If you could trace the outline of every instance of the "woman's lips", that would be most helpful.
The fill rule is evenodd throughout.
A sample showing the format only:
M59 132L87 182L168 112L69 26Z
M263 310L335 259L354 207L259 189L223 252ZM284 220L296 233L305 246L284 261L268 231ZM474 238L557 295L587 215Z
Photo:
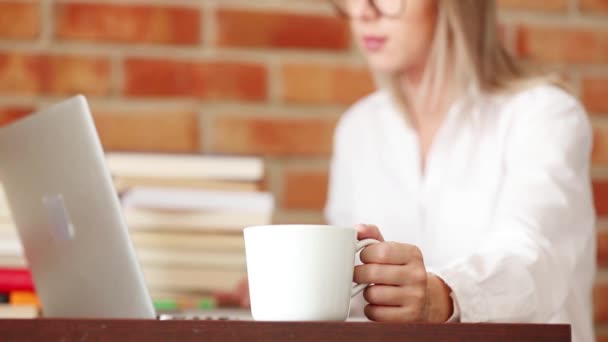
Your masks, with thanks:
M382 49L387 39L386 37L378 36L364 36L363 39L363 43L366 49L371 52L376 52Z

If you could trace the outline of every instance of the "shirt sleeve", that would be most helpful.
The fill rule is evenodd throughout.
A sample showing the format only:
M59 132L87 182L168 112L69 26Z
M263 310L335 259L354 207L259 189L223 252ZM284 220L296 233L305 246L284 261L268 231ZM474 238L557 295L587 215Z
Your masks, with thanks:
M328 223L332 225L345 226L350 226L354 224L353 219L353 185L352 174L354 170L352 166L353 161L350 156L352 147L355 142L350 140L348 134L348 117L343 117L337 126L334 135L333 150L330 168L328 191L328 196L325 208L325 217Z
M451 317L445 322L447 323L459 323L461 318L459 303L455 300L453 292L452 294L451 292L450 297L452 302L453 310Z
M517 115L507 134L507 148L504 162L505 178L489 235L476 251L434 272L450 286L459 308L460 322L546 322L565 304L575 267L595 267L580 264L594 238L594 213L590 182L590 155L592 140L592 131L586 114L576 100L568 97L568 101L557 101L541 105L532 103L522 112L509 114Z

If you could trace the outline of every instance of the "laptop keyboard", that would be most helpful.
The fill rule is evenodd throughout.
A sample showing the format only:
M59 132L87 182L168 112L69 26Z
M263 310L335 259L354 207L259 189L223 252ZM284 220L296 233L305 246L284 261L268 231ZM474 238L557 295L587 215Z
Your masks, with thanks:
M252 320L250 312L243 310L226 310L216 309L214 310L201 310L178 312L168 312L157 315L157 320L204 320L208 321L212 320L223 321L243 321Z

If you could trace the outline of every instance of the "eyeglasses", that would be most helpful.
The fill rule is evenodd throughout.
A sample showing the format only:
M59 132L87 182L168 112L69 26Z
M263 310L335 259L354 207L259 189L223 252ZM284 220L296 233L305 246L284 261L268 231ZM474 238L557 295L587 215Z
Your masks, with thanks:
M350 18L361 18L364 14L368 3L376 10L379 15L389 17L398 17L402 12L405 6L405 0L329 0L339 12L343 15Z

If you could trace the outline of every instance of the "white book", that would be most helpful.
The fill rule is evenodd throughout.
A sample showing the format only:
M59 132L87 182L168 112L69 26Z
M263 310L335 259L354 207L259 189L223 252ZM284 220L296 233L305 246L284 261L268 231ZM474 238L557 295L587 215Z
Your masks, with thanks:
M10 219L6 218L0 218L0 234L11 234L16 236L17 234L17 229L14 222Z
M105 158L111 174L116 176L133 177L180 178L217 180L258 181L263 178L264 170L264 164L262 158L248 157L239 157L196 155L126 153L108 153Z
M165 210L180 211L214 211L235 212L258 213L269 213L273 211L274 205L274 198L272 194L267 192L211 191L170 188L143 187L130 189L122 198L122 205L126 208L139 208Z
M0 220L3 220L10 219L11 215L8 204L2 184L0 184Z
M0 304L0 319L28 319L37 318L39 315L39 311L37 307L32 305L18 305L4 304Z
M241 232L246 226L265 225L270 224L272 217L272 213L249 213L211 212L207 213L199 212L164 212L127 208L124 213L127 225L131 231L144 230L188 231L226 231Z
M0 239L0 256L22 256L24 253L23 247L21 242L17 236L12 237L3 235Z
M11 255L3 256L5 255L0 255L0 267L13 268L26 268L28 267L27 262L24 256L22 255Z
M245 276L245 272L239 271L206 270L196 269L162 268L158 268L142 266L142 270L147 286L153 291L158 290L181 291L204 292L211 292L221 290L227 291L233 289Z
M130 231L130 237L136 247L143 248L172 250L170 249L207 251L224 251L243 252L245 251L243 234L227 234L223 233L215 234L196 232L185 232L141 231Z
M139 263L145 266L154 266L166 268L175 268L184 267L200 269L212 269L227 270L246 271L246 265L244 253L215 252L166 250L139 248L136 247L136 252Z

